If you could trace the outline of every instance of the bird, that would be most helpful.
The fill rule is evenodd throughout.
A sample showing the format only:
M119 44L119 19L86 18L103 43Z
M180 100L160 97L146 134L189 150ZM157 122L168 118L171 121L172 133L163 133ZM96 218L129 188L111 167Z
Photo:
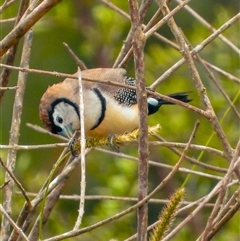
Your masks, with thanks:
M126 133L138 128L139 124L137 98L137 94L135 89L122 86L111 85L103 82L115 82L116 84L136 87L136 82L134 78L128 77L125 69L119 68L95 68L81 71L82 80L84 111L84 128L86 137L105 137L113 135L117 135ZM80 129L79 89L78 79L67 78L61 82L48 87L40 100L39 111L39 115L42 122L46 129L54 134L60 135L70 139L76 130ZM155 91L146 86L147 92L147 96L148 116L156 113L163 104L174 104L154 96ZM169 97L186 103L192 101L188 97L188 92L182 92L180 93L170 94ZM90 82L83 79L96 79L100 82ZM78 76L77 73L73 75Z

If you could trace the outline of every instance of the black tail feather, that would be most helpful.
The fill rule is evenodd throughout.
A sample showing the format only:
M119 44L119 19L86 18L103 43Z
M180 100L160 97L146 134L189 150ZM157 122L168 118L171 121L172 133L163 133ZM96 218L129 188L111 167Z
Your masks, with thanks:
M155 99L150 98L149 100L148 98L148 115L155 114L153 113L157 112L160 107L165 104L169 104L167 105L174 104L172 102L161 99ZM187 103L191 101L188 97L189 92L179 92L181 93L176 93L168 95L170 97L177 100ZM158 103L155 102L159 101L158 102Z
M178 92L180 93L176 93L168 95L170 97L177 100L187 103L191 101L192 100L188 98L189 92ZM174 104L174 103L167 101L166 101L162 99L157 100L159 101L159 107L164 104Z

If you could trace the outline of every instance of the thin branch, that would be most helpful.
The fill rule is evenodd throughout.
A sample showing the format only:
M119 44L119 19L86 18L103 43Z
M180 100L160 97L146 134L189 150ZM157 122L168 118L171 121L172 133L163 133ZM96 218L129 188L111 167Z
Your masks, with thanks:
M239 204L239 200L238 200L240 189L239 187L238 190L234 192L234 193L226 205L221 205L220 207L221 209L217 216L217 217L212 218L212 220L210 216L209 220L211 219L212 223L211 222L211 227L210 229L209 222L208 220L208 225L206 225L206 227L203 232L197 240L197 241L201 241L207 240L206 238L210 236L212 236L213 232L214 234L223 226L221 225L219 226L219 222L221 223L223 217L226 215L233 210L235 205L231 205L235 202L238 202L235 204ZM218 226L218 227L213 228L215 227L213 226ZM213 206L216 206L216 202L215 205Z
M214 70L218 73L231 80L238 84L240 84L240 79L233 75L214 65L204 60L204 63L210 68Z
M227 186L231 180L233 175L232 174L234 170L234 167L237 162L239 156L240 150L240 139L235 150L235 152L231 162L227 173L223 179L222 182L221 190L220 191L217 200L215 201L215 205L209 218L204 232L202 240L205 240L208 234L212 229L214 221L214 220L218 218L217 214L218 214L220 209L220 205L224 202L224 198L227 194L226 189L227 191Z
M87 195L83 198L85 198L85 200L105 200L118 201L133 202L137 203L138 202L138 198L132 197L114 196L100 195ZM61 195L60 194L59 199L66 200L70 200L79 202L80 198L82 198L78 195L74 195L74 194L72 195ZM149 201L149 203L156 204L164 204L168 203L169 200L167 199L157 199L151 198ZM190 205L188 204L193 204L193 206L197 206L199 204L195 202L185 201L181 202L181 206ZM37 195L37 193L27 192L28 197L29 196L36 197ZM214 203L207 203L205 207L213 207L214 205ZM233 207L233 205L226 207L229 209ZM17 194L21 194L20 192L16 192ZM180 167L179 170L181 169Z
M14 45L10 46L10 48L7 54L6 55L6 64L9 65L13 65L15 58L16 53L18 46L18 40ZM0 86L3 87L7 87L11 73L11 69L5 68L4 68L1 73L0 78ZM29 4L29 0L23 0L20 5L19 8L17 16L15 20L15 22L14 26L16 26L22 17L22 16L26 10ZM4 89L0 89L0 104L2 100L5 92L5 90ZM5 1L6 5L10 2L9 1ZM0 47L1 49L1 44ZM3 5L5 5L4 3Z
M11 87L0 87L0 90L15 90L19 88L19 86L15 86Z
M134 56L136 83L137 100L139 113L139 126L140 132L139 136L138 151L139 160L138 171L138 196L139 202L146 197L148 192L148 152L149 154L148 145L148 136L147 113L147 102L146 85L144 75L144 53L145 37L142 31L141 25L141 21L140 12L137 0L129 0L130 16L131 16L133 48ZM137 226L138 232L138 241L144 241L147 239L147 235L148 211L148 204L146 203L138 208Z
M231 160L233 152L229 142L226 135L221 126L219 122L209 99L206 92L206 88L204 86L202 82L199 74L196 67L195 66L193 59L188 46L181 32L175 22L173 18L170 18L168 24L169 26L176 39L177 40L181 50L182 54L186 60L189 70L191 74L197 90L200 97L205 107L208 121L210 122L220 141L229 161ZM164 15L168 14L169 10L166 4L165 3L162 9ZM235 16L235 19L240 18L240 12L239 14ZM237 174L240 176L240 173ZM219 31L217 29L217 31L215 33Z
M59 197L65 186L68 178L70 177L68 176L67 178L62 180L56 188L51 192L47 198L43 212L42 217L38 216L29 235L29 240L34 241L40 240L39 239L40 226L41 227L43 227L44 223L45 225L53 209L58 201ZM40 224L41 220L43 222Z
M0 145L0 149L6 149L23 150L28 150L41 149L52 148L63 147L67 147L69 146L68 143L53 143L55 144L51 144L35 145L11 145L13 146L9 145Z
M238 212L239 212L240 207L240 203L239 200L237 200L235 205L231 208L218 223L216 223L211 231L208 235L206 239L206 241L208 241L212 240L212 239L215 235L222 227L224 225Z
M19 140L20 131L20 127L23 105L24 94L25 94L26 81L28 74L19 72L17 87L18 86L20 87L16 90L13 111L12 120L10 133L9 144L13 145L17 144ZM23 48L20 65L23 67L27 67L29 62L33 35L33 31L29 31L27 35L25 35ZM10 216L12 212L12 205L13 189L14 183L10 182L4 189L4 200L3 204L4 208ZM13 149L9 149L6 165L10 172L13 173L15 166L17 151ZM7 241L9 237L10 227L8 220L4 216L2 220L2 230L6 230L2 238L2 241ZM6 181L11 177L7 173L4 180Z
M0 149L6 149L25 150L43 149L47 148L68 147L68 143L56 143L52 144L32 145L0 145ZM201 145L192 144L190 147L191 149L195 150L208 152L223 158L226 158L226 155L221 151L211 147L208 147ZM149 144L151 146L160 146L172 148L181 148L181 149L186 147L186 143L171 142L163 141L165 142L154 141L150 141ZM208 164L200 162L191 158L191 159L185 158L187 159L192 163L207 169L214 170L216 171L225 173L227 169L212 166ZM126 141L125 143L121 143L121 144L126 145L136 145L137 143L131 140L130 142ZM39 128L43 129L40 127L39 127ZM180 155L180 153L177 154Z
M220 180L223 178L220 176L208 174L204 170L203 172L191 170L183 167L182 167L178 169L180 170L178 171L185 173L189 173L205 177L210 178L217 179L215 180ZM95 148L95 150L97 150L101 152L113 155L119 157L124 158L135 161L139 162L138 158L128 155L122 153L118 153L100 148ZM164 168L172 170L175 167L173 166L162 163L157 162L149 160L149 165L153 166L158 167ZM212 170L223 173L227 173L227 169L222 168L218 169L217 167L208 165L210 166L202 166L207 169ZM199 165L201 168L201 162L199 162L195 165ZM186 148L186 145L185 146Z
M184 9L188 11L188 12L195 17L193 18L197 20L201 23L211 31L214 32L217 30L210 24L200 15L189 6L187 5L183 7L185 8ZM240 49L225 37L221 34L218 37L228 46L239 55L240 55ZM175 0L179 3L180 3L180 0Z
M12 18L6 19L2 19L0 20L0 24L8 23L13 22L17 21L16 20L16 18L14 17Z
M29 226L31 223L34 215L37 209L37 208L45 196L46 194L46 190L45 189L48 182L48 179L44 184L42 188L39 192L37 196L31 202L32 209L30 211L26 205L25 204L19 215L17 222L18 225L21 225L23 231L26 231ZM71 161L67 166L59 175L54 178L48 186L48 192L47 194L51 193L57 186L63 182L65 183L65 180L69 178L70 173L74 170L79 163L80 162L80 158L76 158L70 157ZM13 232L10 237L11 238L7 241L15 241L17 237L16 236L16 232ZM65 149L57 162L61 161L62 157L66 154L66 150ZM56 204L52 202L50 202L54 205ZM48 208L52 208L49 205Z
M43 0L40 4L15 27L10 33L1 40L0 45L0 57L13 45L17 43L19 40L34 24L52 8L60 2L62 1L60 0Z
M130 49L132 48L133 32L133 28L131 28L119 54L114 63L113 68L125 66L124 64L118 64L127 56L130 58L132 55L132 50L130 56L128 54ZM143 25L142 24L147 13L152 3L152 0L143 0L141 3L138 13L139 15L139 24ZM108 4L107 1L102 1L109 7L113 9L122 15L130 20L131 20L131 17L127 14L115 6L113 8L113 4ZM126 65L126 60L125 63Z
M5 0L1 6L0 7L0 14L2 14L3 10L4 10L10 6L18 0Z
M64 42L63 44L67 49L72 57L75 61L77 65L82 70L86 70L87 68L83 61L79 59L75 53L73 51L68 44Z
M17 179L15 176L4 163L1 158L0 156L0 162L3 167L8 174L15 183L16 185L20 190L25 199L29 206L30 208L31 206L31 202L27 195L25 190L22 185ZM10 181L9 179L7 183Z
M88 232L105 224L113 221L118 219L127 214L130 213L140 207L145 203L149 201L152 197L162 189L171 178L175 175L184 159L184 158L191 143L191 141L195 135L198 127L198 124L196 123L193 131L191 134L188 144L183 153L183 154L172 170L170 172L154 190L148 195L136 204L127 209L123 211L118 213L111 217L94 224L82 229L74 230L65 233L42 241L55 241L77 236L83 233Z
M181 208L180 207L179 211L176 213L179 214L186 212L186 210L190 210L195 206L199 206L202 202L207 196L205 196L201 198L193 202L192 202ZM160 221L158 221L152 224L148 227L148 231L152 230L158 223ZM137 234L134 235L123 241L131 241L136 239L137 235ZM233 182L235 183L230 183L233 184L237 184L237 182ZM219 191L219 189L217 193L216 191L216 195ZM206 207L206 205L203 206ZM231 186L230 184L229 186Z
M227 188L232 184L228 181L230 181L233 174L235 165L233 164L238 164L238 166L240 162L240 158L239 157L239 161L235 162L235 159L233 159L230 165L233 167L228 169L228 171L221 181L218 183L217 184L204 198L198 207L192 212L174 229L161 241L166 241L171 239L174 235L176 235L180 229L184 227L192 218L196 216L196 215L205 205L210 199L218 193L222 198L222 194L219 194L225 192ZM216 202L215 205L216 207ZM226 186L225 184L226 182Z
M7 184L11 181L9 180L5 182L1 185L0 186L0 191L2 189L7 185L9 185Z
M173 176L178 170L185 157L186 156L190 146L192 142L195 137L197 131L200 123L198 122L196 122L193 130L191 134L188 142L187 145L178 161L171 172L168 175L160 184L152 193L156 191L156 190L159 191ZM131 237L125 240L125 241L129 241L137 237L137 234L136 234ZM147 232L149 229L150 228L147 228Z
M240 120L240 114L237 109L232 102L230 98L225 91L219 82L215 77L211 70L210 69L204 62L201 57L197 54L195 56L200 63L202 64L206 71L209 77L212 81L223 96L226 100L228 102L228 106L230 106L230 107L235 115L236 115L239 120Z
M212 41L216 38L217 38L219 34L220 34L230 27L233 24L237 21L238 21L240 17L240 13L237 14L226 22L220 27L212 34L207 38L205 39L199 44L190 51L191 56L192 55L196 55L195 54L200 52L201 51ZM174 72L183 64L185 63L185 59L183 58L177 62L170 68L166 71L150 86L152 89L156 89L158 85L159 85L166 79Z
M187 160L191 163L196 165L207 169L216 171L226 173L227 171L227 169L220 168L215 166L210 165L204 162L199 161L195 158L187 156L186 155L186 160ZM163 146L160 143L165 143L167 147L175 153L180 156L181 156L181 152L175 147L181 147L177 145L175 146L172 145L163 138L162 137L158 135L154 135L157 139L161 141L162 142L158 143L161 145L159 146ZM218 152L219 156L224 157L224 153L221 151L217 150L217 152L210 147L206 146L198 146L203 150L201 151L205 150L204 151L216 154L217 154ZM196 145L192 144L190 148L193 149L195 149ZM187 144L182 144L184 145L180 145L184 148L186 145ZM205 149L207 148L208 150ZM152 146L152 143L151 144ZM211 149L208 149L209 148Z
M11 217L5 210L1 204L0 205L0 211L7 220L8 218L9 223L11 224L13 228L21 237L22 238L26 241L30 241L27 237L23 232L21 228L20 229Z
M189 2L192 0L186 0L184 1L183 1L166 16L165 16L151 28L145 32L144 31L145 37L146 39L150 37L161 27L175 14L184 6ZM133 47L131 46L124 56L123 60L122 58L120 63L120 61L116 62L118 63L115 62L114 67L120 67L125 66L128 61L132 55Z
M85 199L84 199L86 187L86 175L85 156L86 147L85 134L85 130L84 125L85 127L84 116L84 97L81 73L80 67L78 70L78 75L79 95L79 99L80 119L80 124L81 136L80 140L81 152L80 157L81 155L81 173L80 192L80 196L81 196L79 204L78 216L74 227L73 230L77 230L80 226L81 225L84 212L84 207Z

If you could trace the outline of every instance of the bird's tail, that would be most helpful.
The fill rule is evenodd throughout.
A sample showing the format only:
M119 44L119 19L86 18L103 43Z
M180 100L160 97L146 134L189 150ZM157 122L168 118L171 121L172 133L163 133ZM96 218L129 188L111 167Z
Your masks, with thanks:
M148 98L148 115L149 115L153 114L158 111L161 106L165 104L174 104L174 103L162 99ZM181 93L176 93L168 95L168 96L172 98L186 103L192 101L188 97L189 92L179 92Z
M188 98L189 92L179 92L181 93L176 93L168 95L170 97L177 100L187 103L191 101L192 100ZM164 104L174 104L174 103L167 101L166 101L162 99L158 99L159 105L159 107Z

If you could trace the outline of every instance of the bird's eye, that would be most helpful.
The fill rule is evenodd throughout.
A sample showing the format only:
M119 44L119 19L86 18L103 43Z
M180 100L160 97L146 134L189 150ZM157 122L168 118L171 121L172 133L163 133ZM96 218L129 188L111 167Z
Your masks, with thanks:
M56 119L58 123L62 124L63 123L63 119L60 117L58 115Z

